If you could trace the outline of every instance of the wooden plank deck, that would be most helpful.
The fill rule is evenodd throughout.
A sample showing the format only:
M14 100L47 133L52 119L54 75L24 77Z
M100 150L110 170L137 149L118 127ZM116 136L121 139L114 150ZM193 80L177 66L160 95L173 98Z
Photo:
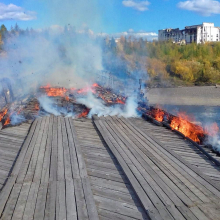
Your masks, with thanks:
M79 142L82 147L82 151L84 155L88 173L91 183L91 185L98 211L100 219L148 219L148 218L139 200L128 179L122 169L115 156L111 152L108 147L104 142L103 138L99 134L93 123L90 119L83 119L81 120L74 120L74 123Z
M14 127L9 127L0 131L0 191L6 182L9 175L10 175L11 169L12 168L17 156L26 137L30 127L30 123L22 123L24 124Z
M219 168L214 164L201 152L188 142L172 132L162 127L155 126L141 119L128 119L113 117L93 117L93 119L74 119L53 116L36 119L32 124L24 143L21 137L25 138L28 129L24 126L11 128L14 134L6 129L0 132L0 172L0 180L1 178L1 163L11 171L7 182L0 193L0 219L25 219L82 220L86 219L91 220L101 219L105 220L126 219L153 219L158 220L162 219L193 220L220 220L220 197ZM12 152L21 149L17 158ZM9 151L6 146L11 146Z
M51 117L37 118L32 125L29 133L14 167L10 177L7 183L0 194L0 213L1 219L55 219L59 220L85 219L94 220L99 219L85 165L84 159L82 155L81 148L77 139L74 126L71 119L60 117Z
M123 169L131 184L138 196L147 213L151 219L220 219L220 210L219 202L220 194L219 185L207 176L192 167L188 162L173 151L167 148L160 142L147 133L143 132L136 126L128 120L114 117L94 117L94 121L98 129L108 146L111 150Z
M193 166L198 169L218 184L220 185L220 167L218 166L212 161L208 158L195 146L190 142L185 140L184 139L184 138L178 135L170 130L163 127L157 126L152 123L147 122L142 119L128 119L145 133L147 133L151 135L162 143L168 149L172 150L180 156L187 161ZM207 152L214 157L216 156L211 150L207 149L206 150Z

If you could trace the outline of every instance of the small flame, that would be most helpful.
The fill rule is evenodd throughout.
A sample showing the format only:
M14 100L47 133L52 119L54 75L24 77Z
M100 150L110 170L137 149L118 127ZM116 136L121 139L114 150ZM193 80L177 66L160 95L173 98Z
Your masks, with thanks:
M150 115L158 121L161 122L163 121L165 115L164 111L158 108L153 109L150 113Z
M88 113L89 115L90 109L84 109L82 113L78 115L77 119L78 118L80 118L85 117L83 118L87 117Z
M7 113L8 111L8 109L5 109L4 111L0 113L0 121L2 121L2 120Z
M10 117L9 115L5 121L4 126L8 125L9 123L10 125Z

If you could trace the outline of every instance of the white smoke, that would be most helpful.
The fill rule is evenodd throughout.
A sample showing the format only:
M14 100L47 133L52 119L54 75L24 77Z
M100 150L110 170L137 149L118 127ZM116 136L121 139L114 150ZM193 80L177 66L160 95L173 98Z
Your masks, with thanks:
M86 96L82 98L78 98L76 101L79 103L83 104L89 108L91 109L88 116L90 119L92 116L92 115L96 114L99 116L122 116L127 118L130 117L138 117L138 114L136 110L138 106L137 102L135 102L135 98L133 97L128 98L125 105L123 107L122 105L106 106L102 100L95 97L92 93L88 93L87 96Z
M12 114L10 117L10 124L15 125L19 124L27 120L26 119L23 115L22 115L15 113L16 114Z
M212 136L208 137L208 143L212 145L214 151L216 151L220 153L220 139L219 135L215 135L217 136L211 137Z
M61 114L60 110L59 112L58 109L54 101L47 96L42 96L38 98L39 104L40 102L40 107L44 109L47 112L56 116L62 115Z

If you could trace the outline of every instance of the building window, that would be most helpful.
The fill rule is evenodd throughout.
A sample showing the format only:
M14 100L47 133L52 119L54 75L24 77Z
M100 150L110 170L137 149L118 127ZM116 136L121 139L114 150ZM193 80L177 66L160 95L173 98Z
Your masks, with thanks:
M218 39L215 40L218 41Z

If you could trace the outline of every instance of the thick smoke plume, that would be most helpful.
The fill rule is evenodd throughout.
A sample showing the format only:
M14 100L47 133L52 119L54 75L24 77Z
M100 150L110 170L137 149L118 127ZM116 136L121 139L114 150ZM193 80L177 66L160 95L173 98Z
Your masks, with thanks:
M90 83L94 81L97 71L102 70L102 53L101 49L94 39L90 36L88 32L80 33L69 30L64 31L60 33L55 33L52 31L37 33L17 37L13 37L8 40L4 46L5 56L0 58L1 74L1 78L9 78L10 80L15 94L25 95L36 90L39 86L49 84L53 86L74 87L81 87L90 81Z

